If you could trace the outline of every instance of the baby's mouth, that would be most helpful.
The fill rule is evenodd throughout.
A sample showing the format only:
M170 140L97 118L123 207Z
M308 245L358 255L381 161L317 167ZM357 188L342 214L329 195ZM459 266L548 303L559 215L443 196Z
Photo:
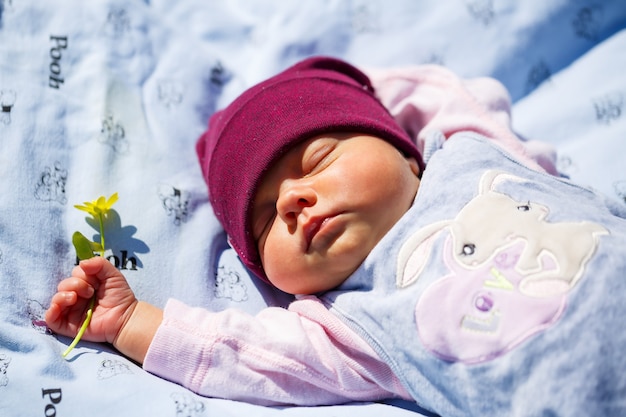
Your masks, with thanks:
M311 219L305 224L303 228L304 232L304 236L306 244L306 250L308 251L311 245L312 241L315 236L319 231L324 223L328 220L328 217L317 217Z
M328 216L324 216L311 218L304 226L304 236L306 244L306 251L308 252L314 244L314 240L319 236L329 234L323 239L325 240L333 237L336 233L332 227L332 226L339 215L332 215Z

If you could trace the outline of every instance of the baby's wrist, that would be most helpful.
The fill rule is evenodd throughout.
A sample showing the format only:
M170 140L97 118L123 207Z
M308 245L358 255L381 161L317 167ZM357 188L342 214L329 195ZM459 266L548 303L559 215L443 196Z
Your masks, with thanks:
M149 346L162 320L162 310L150 304L140 301L136 301L133 306L129 307L130 312L127 320L125 321L113 342L114 347L126 356L142 364Z

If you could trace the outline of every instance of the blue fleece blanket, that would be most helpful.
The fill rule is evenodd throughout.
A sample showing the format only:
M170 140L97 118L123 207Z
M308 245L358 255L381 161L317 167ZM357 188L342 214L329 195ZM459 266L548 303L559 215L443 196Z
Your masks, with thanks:
M618 200L626 201L626 172L623 167L626 150L626 79L622 76L626 61L626 8L621 0L542 1L488 0L399 0L334 0L240 1L0 0L0 307L0 416L150 415L155 416L354 416L410 416L423 413L418 407L402 402L363 403L313 408L271 408L197 396L186 389L149 374L107 346L82 341L66 360L60 356L71 340L51 335L42 317L59 280L68 275L76 261L70 238L75 230L91 238L99 233L73 205L118 192L120 197L107 226L107 257L124 272L139 297L162 307L169 297L215 310L234 307L253 312L267 305L285 305L290 299L253 280L235 257L212 213L193 149L212 112L224 106L247 87L309 55L322 54L344 58L361 67L386 67L440 62L465 77L495 76L509 88L514 102L514 126L526 137L552 142L560 150L559 169L572 179L600 190Z

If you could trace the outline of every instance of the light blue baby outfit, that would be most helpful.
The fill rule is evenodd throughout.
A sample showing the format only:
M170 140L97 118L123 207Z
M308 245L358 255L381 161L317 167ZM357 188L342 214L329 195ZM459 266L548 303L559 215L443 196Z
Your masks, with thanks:
M526 168L488 140L472 133L459 133L450 138L429 161L414 205L376 247L364 263L340 288L324 295L321 300L363 337L390 366L419 405L444 416L626 416L626 210L626 206L564 180Z

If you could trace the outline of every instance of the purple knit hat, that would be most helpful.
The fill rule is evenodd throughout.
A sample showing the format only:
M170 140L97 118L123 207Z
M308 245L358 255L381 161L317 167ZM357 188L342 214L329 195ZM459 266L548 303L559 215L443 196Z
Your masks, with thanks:
M316 135L334 132L352 132L377 136L392 144L406 155L415 157L423 170L422 158L413 142L374 95L374 90L367 76L347 63L330 57L313 57L300 62L275 76L248 89L226 108L215 113L210 119L208 129L198 140L196 148L204 178L208 185L210 202L217 217L227 233L230 243L246 266L257 276L267 282L251 227L252 205L262 176L279 158L296 145Z

